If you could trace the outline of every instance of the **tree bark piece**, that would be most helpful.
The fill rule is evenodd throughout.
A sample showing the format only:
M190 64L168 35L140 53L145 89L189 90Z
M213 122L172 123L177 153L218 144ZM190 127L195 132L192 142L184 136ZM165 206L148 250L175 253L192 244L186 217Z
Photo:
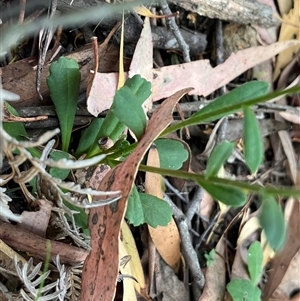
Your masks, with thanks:
M243 24L253 24L258 25L262 27L271 27L279 24L279 21L275 19L272 9L270 6L263 4L255 0L188 0L182 1L174 0L173 3L183 8L188 11L191 11L200 15L208 17L214 19L218 19Z

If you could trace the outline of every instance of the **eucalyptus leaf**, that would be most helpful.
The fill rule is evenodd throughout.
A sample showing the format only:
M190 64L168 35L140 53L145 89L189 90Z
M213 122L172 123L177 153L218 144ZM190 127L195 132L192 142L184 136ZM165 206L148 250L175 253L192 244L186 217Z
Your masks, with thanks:
M170 223L172 216L172 210L168 203L161 199L149 194L145 193L139 193L144 215L144 222L148 224L152 227L155 228L158 226L166 226Z
M50 74L47 78L47 84L50 91L50 95L53 102L55 106L56 111L59 121L61 130L62 142L62 151L68 151L75 116L77 107L79 88L81 76L77 62L73 59L69 59L62 56L57 61L52 63L50 67Z
M262 267L263 261L263 251L260 242L256 241L251 244L251 245L248 250L248 269L250 276L250 278L253 284L256 285L258 284L261 278L263 270L263 265Z
M280 206L276 201L275 198L267 194L262 196L262 204L260 208L260 213L259 220L260 218L260 223L265 232L268 242L274 251L278 251L283 245L286 239L286 226L283 212Z
M208 178L212 176L217 176L218 173L220 169L232 153L236 144L228 142L224 142L219 144L215 147L214 148L208 160L206 168L205 176Z
M249 107L245 107L244 110L243 139L244 137L244 152L246 163L252 174L255 174L263 160L264 150L262 136L260 129L259 124L253 111Z
M154 142L158 150L160 162L160 166L163 168L167 168L177 170L181 168L183 163L188 159L189 154L182 143L180 141L173 139L166 139L162 138L164 139L158 139Z
M245 204L247 200L246 196L243 192L242 190L237 187L227 185L217 184L212 184L208 182L198 181L199 184L215 199L223 203L228 206L236 207L240 207L244 205Z
M130 224L134 226L138 226L144 223L144 216L143 209L140 198L140 195L135 185L134 185L132 190L129 196L127 208L125 216L128 220Z

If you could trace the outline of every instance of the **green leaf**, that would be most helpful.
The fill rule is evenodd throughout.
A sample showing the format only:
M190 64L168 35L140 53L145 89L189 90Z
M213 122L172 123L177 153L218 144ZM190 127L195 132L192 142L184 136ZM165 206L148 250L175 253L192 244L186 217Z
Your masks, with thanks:
M23 138L28 136L23 123L21 122L3 122L3 128L9 135L18 140L23 140L25 139ZM19 117L19 113L7 102L4 102L4 104L9 112L15 116Z
M245 204L247 200L246 196L241 189L238 188L233 186L218 184L211 184L207 182L202 181L198 181L199 184L215 199L223 203L228 206L236 207L240 207L244 205Z
M79 144L77 149L75 153L75 157L78 158L82 155L88 152L89 149L97 139L97 135L103 123L104 119L105 118L94 118L91 123L83 132L80 138Z
M19 141L26 140L26 137L28 137L24 124L21 122L3 122L3 129L11 136ZM13 115L19 117L19 114L16 109L12 107L9 103L4 101L4 106L6 106L7 110ZM41 153L38 149L32 148L28 148L30 149L27 149L31 154L34 157L40 158L41 154ZM14 153L18 153L18 151L13 151Z
M264 152L263 141L260 129L259 124L253 111L249 107L245 107L244 110L243 139L244 137L244 152L246 163L252 174L255 174L263 160Z
M215 257L216 253L215 249L213 249L208 253L204 254L204 258L205 256L207 266L211 266L215 261Z
M141 203L140 196L135 185L134 185L132 190L129 196L127 208L126 213L125 215L129 222L131 224L134 226L138 226L144 223L144 217L143 208Z
M47 77L47 84L50 91L50 95L55 106L57 114L60 124L62 140L62 151L68 151L75 115L77 107L79 88L81 76L77 62L73 59L68 59L64 57L60 57L58 61L51 64L50 69L50 76Z
M99 131L98 131L95 139L87 154L86 158L90 158L91 157L99 154L102 153L98 145L98 142L100 138L104 138L105 137L109 138L114 142L116 142L120 137L124 131L126 127L126 125L119 120L114 113L110 110L107 114L103 122Z
M85 209L76 206L66 201L64 201L64 205L65 205L70 209L73 211L77 212L79 212L73 215L75 222L76 226L77 226L82 229L85 235L89 236L88 221L88 214L83 210ZM66 218L70 221L72 221L71 217L70 216L66 214Z
M179 141L174 139L158 139L154 142L158 150L160 162L160 166L163 168L167 168L177 170L181 168L183 163L187 160L189 155L183 144Z
M260 301L261 292L259 288L254 285L251 281L244 279L232 279L228 285L226 286L227 290L232 297L234 301Z
M137 74L132 78L127 80L122 88L116 92L113 104L106 117L99 131L93 144L88 151L87 158L91 157L100 153L101 152L98 146L98 139L105 137L109 137L114 143L118 140L127 126L138 136L143 133L146 125L146 117L141 104L151 95L151 84Z
M139 193L140 198L143 209L144 217L144 222L148 224L152 227L155 228L158 226L167 226L171 220L172 216L172 212L171 208L168 203L161 199L149 194L143 193Z
M220 186L234 187L245 193L251 192L260 194L265 193L272 195L288 197L289 196L300 197L300 189L296 188L284 186L278 187L269 186L263 187L261 185L248 183L244 181L239 181L225 178L213 177L207 179L204 175L180 170L176 170L160 168L150 166L142 165L138 166L140 171L156 173L166 176L179 178L184 179L193 180L200 183L200 185L205 183Z
M275 198L269 195L262 195L262 204L260 208L260 213L259 220L260 218L260 223L266 234L268 242L275 252L279 250L283 245L285 241L286 237L286 226L283 212L280 206L276 201Z
M250 277L251 280L254 285L258 284L261 278L263 269L262 265L263 261L263 251L260 242L256 241L251 244L251 245L248 250L248 269Z
M141 138L145 130L147 122L146 116L144 111L142 107L142 103L150 96L151 92L151 84L147 81L138 75L136 75L131 79L127 80L124 86L116 92L113 104L111 108L111 112L132 131L136 136L139 140Z
M206 122L210 120L215 120L222 117L232 113L240 111L246 106L250 106L254 105L258 103L265 102L274 98L280 96L286 95L292 93L296 93L300 91L300 87L299 86L280 91L273 92L266 95L261 96L248 99L241 102L237 101L238 102L231 102L229 97L229 102L227 106L225 102L219 107L214 105L214 107L209 107L209 110L206 112L202 112L203 109L193 115L184 121L175 124L169 127L161 133L161 137L184 127L199 124ZM195 116L195 114L199 113L201 112L200 116ZM225 95L230 95L234 90ZM214 102L210 103L213 104L218 98Z
M266 94L269 88L269 84L265 82L259 81L252 81L244 84L236 88L228 93L223 95L219 97L199 111L194 114L190 117L191 119L196 118L200 118L208 113L213 113L221 109L226 109L230 105L238 104L242 105L244 103L249 100ZM228 112L228 111L224 114L222 113L218 115L214 115L213 119L209 119L212 120L218 119L234 112L233 110Z
M69 174L70 172L70 170L68 169L64 169L53 167L52 166L49 170L50 175L53 177L58 178L62 180L65 180ZM50 158L56 161L63 159L71 159L71 156L67 153L62 151L53 150L50 154Z
M234 143L226 142L226 141L222 143L217 145L213 150L208 160L206 168L205 176L208 178L212 176L216 176L224 163L229 157L233 151L235 146L235 144Z
M127 79L125 84L132 92L137 98L138 101L141 106L147 98L151 95L151 83L142 78L140 75L136 75L131 78Z

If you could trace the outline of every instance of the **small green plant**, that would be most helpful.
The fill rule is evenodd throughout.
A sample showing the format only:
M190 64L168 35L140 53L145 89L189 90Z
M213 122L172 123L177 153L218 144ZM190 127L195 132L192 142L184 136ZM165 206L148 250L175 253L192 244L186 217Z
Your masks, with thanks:
M257 242L252 243L248 251L248 272L251 280L245 279L232 279L228 284L226 288L232 297L234 301L260 301L261 291L257 286L261 279L262 274L263 270L262 266L263 258L263 253L262 248L260 242L256 241Z
M272 209L278 219L283 220L283 214L281 208L277 205L273 195L300 195L299 191L290 188L280 189L259 186L231 180L218 178L218 172L235 148L235 144L230 142L223 142L215 147L208 161L205 175L188 173L179 170L188 155L181 143L164 138L164 135L188 126L215 120L238 111L244 111L244 151L246 163L252 175L256 173L263 159L263 147L262 138L257 120L250 106L266 101L280 95L298 91L300 88L293 88L289 90L267 94L269 86L266 82L253 81L244 84L225 95L218 98L185 120L169 127L164 131L159 139L154 142L157 146L161 162L161 168L157 168L141 165L140 170L156 172L164 175L194 180L215 198L229 206L238 207L242 206L247 202L247 193L252 192L261 195L262 202L261 213L261 224L271 245L275 249L280 248L284 242L285 234L284 223L276 223L272 216L265 213ZM127 126L135 135L138 140L142 137L147 125L146 117L141 105L151 95L151 84L137 74L132 78L128 79L123 87L116 92L112 106L105 118L96 118L84 132L80 140L79 145L75 153L76 157L86 154L87 158L102 154L107 154L103 162L113 167L123 161L136 146L138 142L130 144L123 133ZM152 215L147 213L154 210L150 203L155 204L158 200L154 199L150 202L148 196L133 190L130 196L126 216L132 224L137 225L146 222L152 225L165 225L170 216L170 210L161 208L166 219L161 221L154 219L161 215ZM274 228L282 234L283 240L275 242L272 237ZM109 140L113 143L108 149L99 147L99 141ZM68 127L62 131L70 133L72 129L71 123L60 121L62 127ZM56 72L50 75L55 83ZM49 85L50 90L54 89L53 85ZM57 111L64 110L57 107ZM61 118L65 118L64 113Z
M216 253L215 249L212 249L209 253L205 253L204 256L205 257L207 266L209 266L215 261L215 257Z

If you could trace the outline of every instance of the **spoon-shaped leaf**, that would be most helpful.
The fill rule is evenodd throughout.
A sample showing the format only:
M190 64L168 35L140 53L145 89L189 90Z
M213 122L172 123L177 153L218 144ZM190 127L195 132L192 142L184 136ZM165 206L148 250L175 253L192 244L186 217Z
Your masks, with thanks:
M55 106L56 111L59 121L61 130L62 142L62 150L67 152L68 151L75 115L77 107L79 88L81 76L78 65L76 61L72 59L68 59L64 57L60 57L58 61L51 64L50 69L50 76L47 77L47 84L50 91L50 95Z

